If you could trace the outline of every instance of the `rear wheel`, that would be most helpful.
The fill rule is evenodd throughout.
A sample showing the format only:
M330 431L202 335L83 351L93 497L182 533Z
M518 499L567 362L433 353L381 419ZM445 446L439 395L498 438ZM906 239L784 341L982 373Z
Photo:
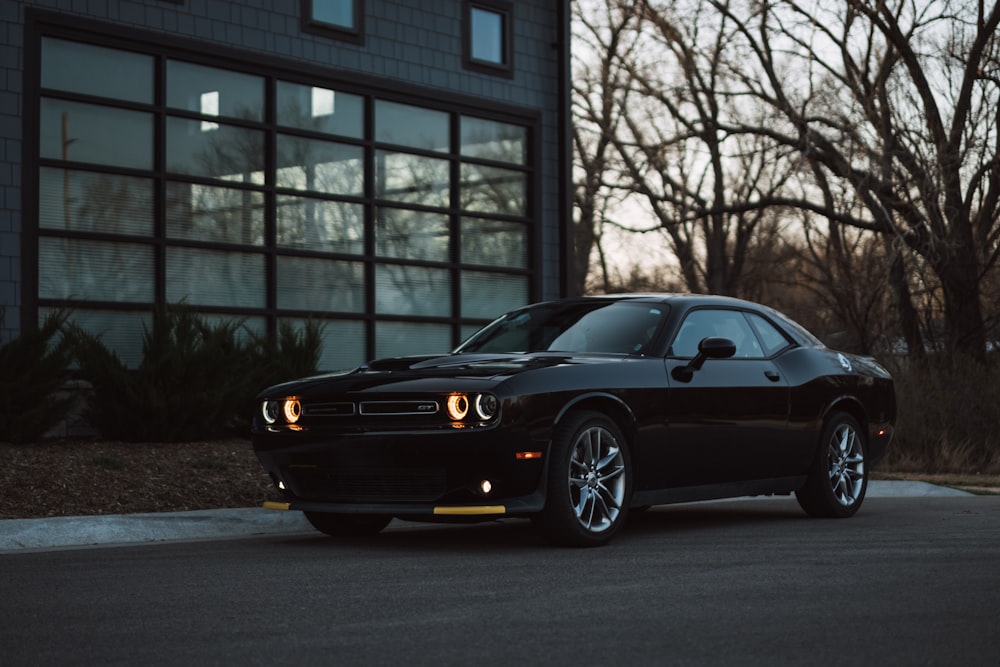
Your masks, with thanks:
M867 489L868 477L865 448L865 437L859 422L848 413L836 412L829 417L821 434L819 450L806 483L796 494L799 504L811 517L844 518L852 516L860 508Z
M305 511L305 516L311 525L322 533L336 537L354 537L372 535L376 534L386 527L393 518L385 515L345 514Z
M557 428L553 438L549 464L546 505L536 522L552 542L570 546L596 546L607 543L622 526L626 518L631 491L631 468L626 442L618 426L609 418L598 412L583 411L569 414Z

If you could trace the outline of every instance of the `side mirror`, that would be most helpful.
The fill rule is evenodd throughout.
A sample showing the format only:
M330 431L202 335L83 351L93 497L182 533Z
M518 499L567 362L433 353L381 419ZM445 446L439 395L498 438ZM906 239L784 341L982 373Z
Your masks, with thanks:
M688 382L692 379L694 371L699 370L707 359L719 359L732 357L736 350L736 345L731 339L719 337L706 337L699 342L698 353L687 365L674 368L672 375L674 379L683 382Z

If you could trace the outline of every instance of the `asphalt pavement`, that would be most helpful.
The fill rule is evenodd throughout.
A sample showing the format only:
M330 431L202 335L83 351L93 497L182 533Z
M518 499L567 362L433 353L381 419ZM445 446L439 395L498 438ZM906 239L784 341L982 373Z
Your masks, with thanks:
M260 508L238 508L199 511L60 517L33 519L0 520L0 554L24 551L150 543L155 542L227 539L260 535L309 532L313 530L300 512L271 510ZM896 481L871 481L865 497L969 496L967 492L922 482Z

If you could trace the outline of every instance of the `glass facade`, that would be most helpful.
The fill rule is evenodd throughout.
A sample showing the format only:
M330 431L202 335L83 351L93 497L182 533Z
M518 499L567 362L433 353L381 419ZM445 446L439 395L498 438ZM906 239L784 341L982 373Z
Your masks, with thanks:
M344 368L374 356L447 351L471 330L507 308L527 303L532 297L533 181L529 125L517 121L387 98L381 92L292 79L247 67L241 71L182 60L165 53L138 53L43 36L39 100L38 237L38 315L67 306L81 325L102 332L128 363L137 363L140 333L154 305L184 302L209 317L235 317L258 329L274 331L282 320L301 326L311 318L327 324L321 369ZM103 75L114 62L115 77Z

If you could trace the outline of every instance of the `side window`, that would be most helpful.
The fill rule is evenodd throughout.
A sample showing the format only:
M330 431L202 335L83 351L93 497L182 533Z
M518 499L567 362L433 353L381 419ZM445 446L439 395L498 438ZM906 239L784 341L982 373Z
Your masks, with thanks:
M765 356L770 357L790 345L790 341L780 330L767 320L760 316L754 313L749 313L748 317L763 346Z
M744 314L736 310L723 310L703 309L690 312L682 324L671 346L669 354L674 357L689 358L696 356L699 342L707 337L723 337L732 340L736 346L735 358L764 358L764 353Z

